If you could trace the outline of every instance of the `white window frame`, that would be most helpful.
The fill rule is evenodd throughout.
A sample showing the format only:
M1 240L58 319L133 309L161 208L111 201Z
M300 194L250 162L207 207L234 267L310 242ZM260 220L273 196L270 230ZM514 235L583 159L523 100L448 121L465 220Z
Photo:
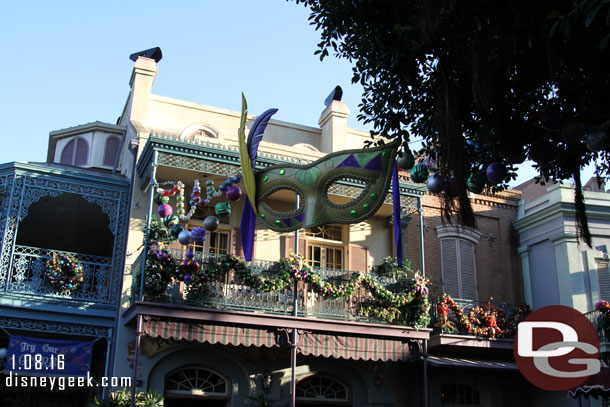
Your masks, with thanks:
M342 267L338 269L345 270L348 268L348 257L349 243L346 234L350 232L343 224L332 224L332 226L339 226L341 229L341 241L308 236L306 230L304 234L306 237L306 251L305 256L309 265L311 266L309 255L310 247L321 247L321 263L319 267L323 269L328 268L327 263L326 249L342 249ZM337 269L333 267L332 269Z

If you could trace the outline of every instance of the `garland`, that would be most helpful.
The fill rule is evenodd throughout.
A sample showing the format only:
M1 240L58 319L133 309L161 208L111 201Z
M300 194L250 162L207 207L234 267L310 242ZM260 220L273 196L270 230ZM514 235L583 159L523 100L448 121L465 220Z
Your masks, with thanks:
M366 317L371 316L391 322L396 321L416 327L423 327L428 324L430 307L428 299L427 279L422 277L420 273L416 272L407 290L400 293L391 292L374 280L372 276L361 272L354 272L347 283L336 285L325 281L305 264L302 256L293 254L286 258L280 260L280 273L274 278L264 277L251 270L242 259L231 255L220 255L215 262L204 264L195 272L187 272L177 264L165 250L151 250L146 266L146 294L156 297L163 295L167 286L172 280L185 282L185 275L189 275L187 293L194 296L205 291L208 283L221 280L228 272L233 271L237 279L252 288L265 292L275 292L284 290L292 286L293 282L303 281L318 294L327 298L339 299L351 296L358 289L362 288L370 293L371 299L360 307L359 314Z
M52 257L46 261L47 271L45 276L48 284L58 293L70 293L78 290L83 282L84 270L82 265L78 259L72 255L52 253Z
M492 339L499 337L512 337L516 332L518 323L524 320L527 315L531 312L531 308L526 304L511 312L510 316L503 310L490 304L492 298L489 299L484 306L478 305L471 308L468 314L447 294L443 294L437 306L438 322L435 326L452 334L458 328L458 324L470 334L480 337L488 337ZM453 311L458 321L453 321L449 319L449 312Z

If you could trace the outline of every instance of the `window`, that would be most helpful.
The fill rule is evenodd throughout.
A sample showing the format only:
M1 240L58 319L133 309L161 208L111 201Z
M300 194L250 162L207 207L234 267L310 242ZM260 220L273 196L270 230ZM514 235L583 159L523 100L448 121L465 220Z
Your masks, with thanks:
M64 148L61 155L60 162L61 164L78 166L82 166L87 165L88 161L88 153L89 147L88 143L83 137L78 137L71 140Z
M231 238L232 230L225 230L219 229L213 232L206 232L206 239L201 243L193 243L194 252L206 253L225 254L231 254ZM196 226L191 224L189 230Z
M297 401L311 401L316 403L300 404L303 405L327 405L346 406L348 399L348 389L346 385L333 378L322 375L313 375L300 380L296 385L296 391L295 393Z
M461 384L443 384L441 394L441 405L444 406L472 406L470 407L480 406L480 398L479 391L470 386Z
M343 227L340 225L325 225L305 230L305 234L307 238L307 261L311 267L334 269L346 269L345 257L346 249L342 238L343 234Z
M207 397L222 398L228 398L230 385L227 380L219 374L211 370L197 367L187 367L173 372L167 375L165 381L165 389L166 397L181 396L182 398L177 400L186 400L196 398L200 400Z
M455 298L470 299L477 300L476 277L476 269L475 246L478 242L480 238L480 234L473 230L458 226L448 225L442 225L437 227L437 232L440 237L443 291L451 296Z
M110 136L106 139L103 166L113 166L119 149L120 139L114 136Z

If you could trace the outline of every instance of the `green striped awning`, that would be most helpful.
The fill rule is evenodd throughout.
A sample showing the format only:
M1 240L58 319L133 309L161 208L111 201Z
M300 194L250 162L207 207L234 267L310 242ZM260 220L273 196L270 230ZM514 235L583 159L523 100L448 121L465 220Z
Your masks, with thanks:
M280 346L281 338L287 339L286 333L274 328L255 328L239 326L219 325L180 320L149 319L143 323L143 333L154 338L159 337L166 339L183 340L222 345L268 347ZM344 334L336 334L306 331L300 331L297 346L299 353L307 355L356 360L392 361L407 360L410 356L408 339L381 339L374 337L353 336Z

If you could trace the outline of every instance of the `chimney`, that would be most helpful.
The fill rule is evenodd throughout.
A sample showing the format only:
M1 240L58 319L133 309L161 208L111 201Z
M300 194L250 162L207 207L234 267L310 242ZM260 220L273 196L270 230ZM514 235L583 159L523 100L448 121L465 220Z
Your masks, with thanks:
M322 113L318 122L321 128L321 152L330 153L346 149L347 147L347 122L350 112L346 104L341 101L342 93L341 89L338 85L325 101L326 107Z
M161 51L158 47L152 49L132 54L129 58L135 62L134 67L130 81L131 93L131 120L135 120L141 122L145 122L147 118L149 99L157 72L157 63L161 58Z

